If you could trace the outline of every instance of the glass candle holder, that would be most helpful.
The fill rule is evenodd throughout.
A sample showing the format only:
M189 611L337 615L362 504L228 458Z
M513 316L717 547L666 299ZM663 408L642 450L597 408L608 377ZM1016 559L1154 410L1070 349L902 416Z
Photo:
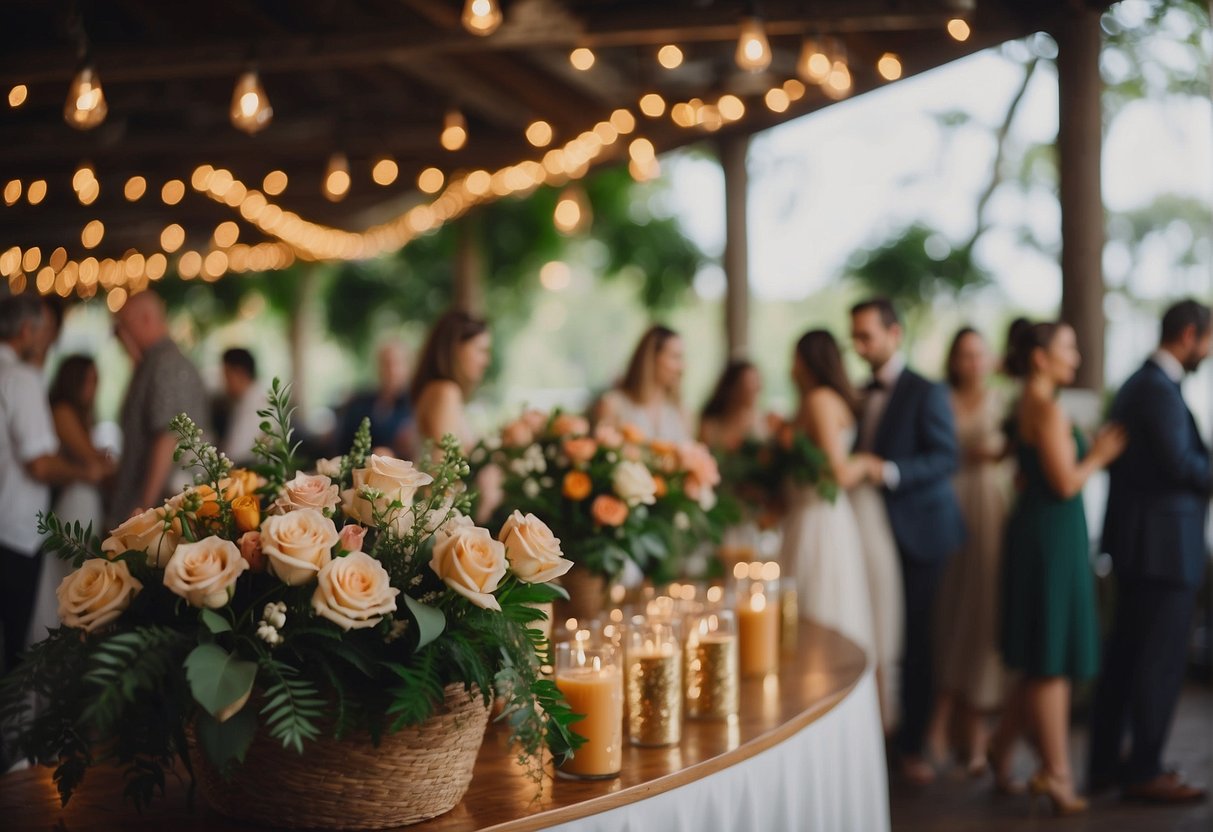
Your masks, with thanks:
M687 717L701 719L727 719L739 713L739 684L738 645L735 616L732 610L721 609L693 617L689 622L685 648L685 703Z
M610 642L590 647L580 642L556 644L555 649L555 682L573 712L585 717L572 724L572 730L586 739L571 758L557 768L557 775L571 779L608 779L618 775L622 766L624 684L619 652Z
M677 633L669 623L657 621L636 621L626 632L626 676L625 680L628 738L634 746L663 746L678 743L681 738L683 687L682 682L682 652Z
M799 630L799 613L797 588L795 578L785 577L780 580L779 587L779 601L781 624L781 643L784 653L794 653L797 645Z
M779 659L780 617L778 579L769 575L772 570L762 568L778 564L751 564L759 566L757 570L751 569L746 577L737 579L737 605L740 673L744 677L760 677L777 672Z

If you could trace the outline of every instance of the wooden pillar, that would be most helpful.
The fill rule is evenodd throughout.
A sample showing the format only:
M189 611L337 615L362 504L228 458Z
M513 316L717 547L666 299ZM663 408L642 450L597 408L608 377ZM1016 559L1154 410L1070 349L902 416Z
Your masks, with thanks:
M735 359L745 357L749 349L749 307L747 201L748 191L747 156L749 137L745 135L724 137L719 146L719 155L724 174L725 191L726 238L723 261L726 275L725 324L729 357Z
M1104 241L1104 212L1101 191L1101 149L1102 143L1101 90L1099 60L1101 43L1100 12L1080 7L1067 10L1055 36L1058 43L1059 109L1058 151L1062 246L1062 289L1061 318L1074 327L1083 361L1076 379L1076 387L1101 391L1104 384L1105 326L1102 257Z
M456 249L454 261L454 294L453 301L455 308L476 315L482 315L484 310L483 274L484 268L481 235L480 214L473 211L466 215L456 223Z
M309 390L308 379L308 348L314 333L318 331L316 298L324 265L313 262L301 264L298 280L294 282L294 293L292 313L289 320L290 366L292 384L291 395L293 401L303 414L307 412Z

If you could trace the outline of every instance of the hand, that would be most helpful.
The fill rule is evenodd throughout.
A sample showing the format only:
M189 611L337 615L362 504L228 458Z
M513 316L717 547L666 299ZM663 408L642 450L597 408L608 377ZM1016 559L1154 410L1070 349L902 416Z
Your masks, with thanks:
M864 479L869 482L876 485L883 485L884 481L884 460L874 454L868 453L860 453L855 455L855 459L859 462L864 474Z
M83 465L80 472L79 479L92 485L98 485L110 475L110 467L104 461L94 458Z
M1108 465L1122 454L1128 443L1128 434L1124 427L1118 424L1111 423L1102 427L1093 440L1090 453L1099 463L1101 467Z

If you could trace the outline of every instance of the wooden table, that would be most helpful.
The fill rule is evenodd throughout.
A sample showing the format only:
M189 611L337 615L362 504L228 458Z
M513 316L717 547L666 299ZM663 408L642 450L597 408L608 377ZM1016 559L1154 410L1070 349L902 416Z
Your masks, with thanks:
M840 635L809 622L801 622L797 648L785 654L778 677L742 681L740 718L732 723L687 721L680 746L663 749L625 747L622 776L612 781L585 782L546 778L540 786L528 779L507 748L505 730L491 725L467 796L452 812L411 828L423 832L471 832L475 830L522 832L574 821L668 792L742 763L798 734L841 704L865 677L864 652ZM190 814L185 803L185 786L171 781L166 796L141 815L121 802L121 773L112 769L92 770L67 807L61 809L49 769L33 769L0 776L0 825L6 830L62 830L66 832L116 832L120 830L232 830L252 828L226 819L203 807Z

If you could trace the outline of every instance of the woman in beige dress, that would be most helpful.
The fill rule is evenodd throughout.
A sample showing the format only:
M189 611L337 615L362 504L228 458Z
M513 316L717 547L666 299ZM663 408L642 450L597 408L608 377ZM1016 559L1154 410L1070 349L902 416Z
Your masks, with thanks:
M970 327L957 332L949 352L946 370L962 463L954 482L968 534L964 548L951 560L939 591L936 616L937 700L929 735L929 747L938 761L948 758L950 729L955 714L962 719L963 752L967 754L969 774L977 777L985 771L988 743L987 716L1001 706L1004 690L1004 675L998 649L999 580L1004 525L1008 509L1009 484L1002 464L1007 447L1002 425L1007 412L1003 397L988 386L993 366L990 350L982 336Z
M661 325L653 325L642 337L632 355L622 381L603 396L594 415L597 423L618 427L630 425L638 429L649 439L677 443L688 441L691 437L689 422L681 405L681 386L684 367L684 349L681 337L673 330Z

